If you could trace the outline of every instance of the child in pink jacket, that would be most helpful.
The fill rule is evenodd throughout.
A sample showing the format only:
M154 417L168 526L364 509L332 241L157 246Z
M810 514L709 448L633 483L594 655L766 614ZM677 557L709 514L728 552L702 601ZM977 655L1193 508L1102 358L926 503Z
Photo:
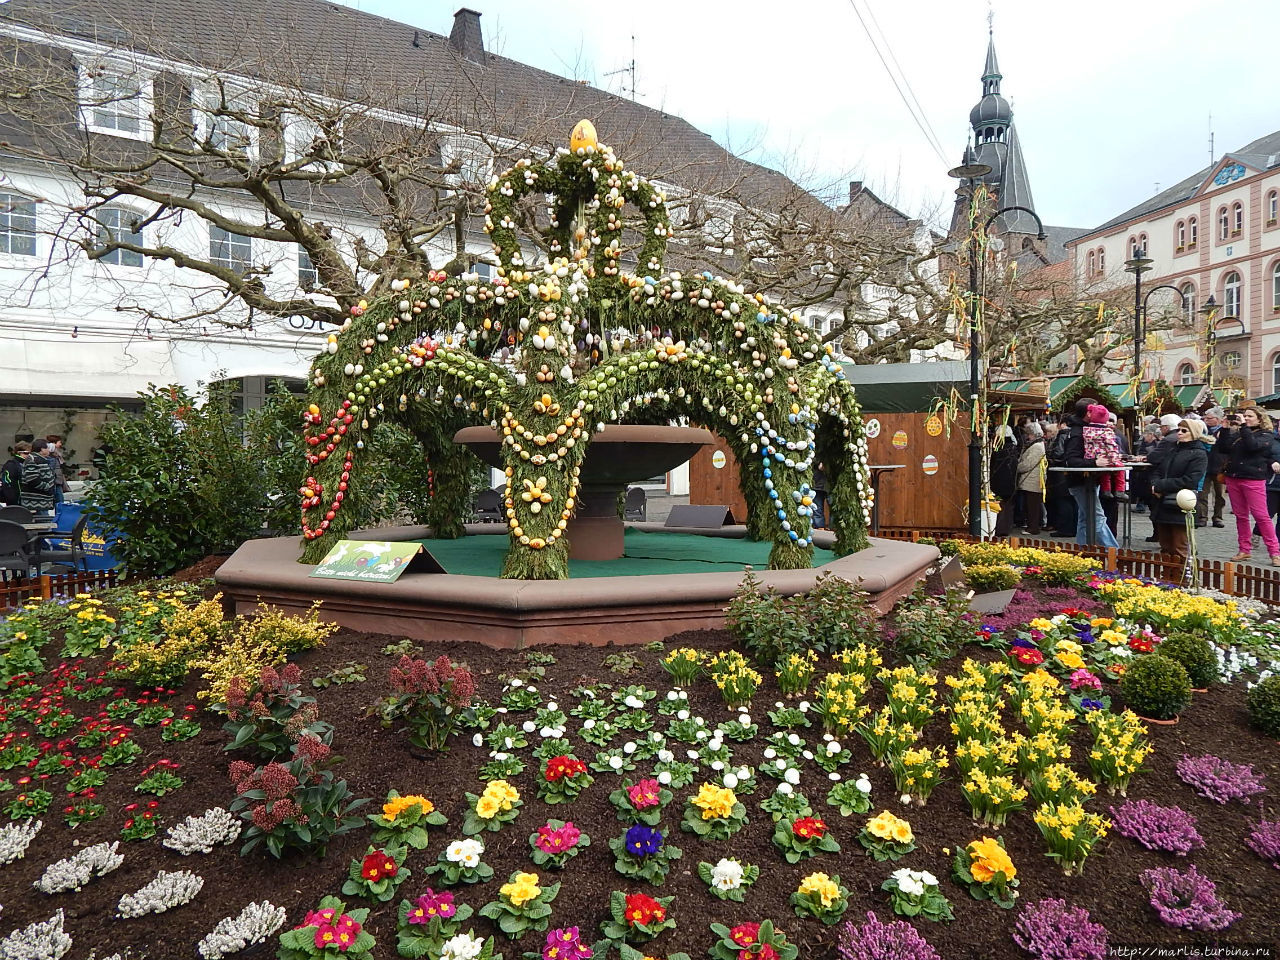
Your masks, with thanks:
M1083 432L1085 459L1095 459L1100 466L1119 467L1123 465L1116 436L1109 422L1109 412L1105 406L1098 404L1090 404L1087 409ZM1099 489L1102 497L1127 500L1125 471L1120 470L1108 470L1102 474Z

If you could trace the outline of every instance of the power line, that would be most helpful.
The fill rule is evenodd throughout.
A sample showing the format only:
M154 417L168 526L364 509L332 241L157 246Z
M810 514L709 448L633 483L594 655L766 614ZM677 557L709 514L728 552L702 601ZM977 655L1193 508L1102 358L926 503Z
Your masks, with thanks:
M945 160L941 142L931 124L923 107L910 84L906 74L897 60L887 36L881 27L868 0L865 0L866 12L872 23L882 40L890 58L902 79L903 84L915 105L921 118L928 129L928 133L935 151L939 153L940 158Z
M880 48L855 0L848 0L867 38L890 79L901 100L929 145L944 165L948 162L937 138L927 120L923 115L923 109L918 107L918 100L913 107L914 93L908 98ZM904 85L906 82L905 72L902 76ZM885 46L889 46L886 39Z

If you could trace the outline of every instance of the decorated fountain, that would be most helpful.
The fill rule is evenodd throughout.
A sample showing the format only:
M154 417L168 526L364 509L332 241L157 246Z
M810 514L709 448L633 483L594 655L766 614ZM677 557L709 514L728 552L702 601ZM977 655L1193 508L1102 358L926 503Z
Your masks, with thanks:
M694 448L674 453L679 436L650 436L627 455L624 433L678 422L694 428L687 441L701 445L720 435L740 463L739 477L749 513L743 536L771 543L769 570L795 572L793 589L813 583L812 479L815 462L825 464L834 532L818 536L843 562L866 549L871 490L858 403L839 367L799 316L721 277L661 272L670 225L663 191L628 170L584 120L550 163L521 160L490 183L485 222L499 265L492 280L469 274L395 280L386 296L359 304L313 365L306 423L308 473L302 489L302 565L314 565L351 530L349 505L360 496L365 441L378 421L391 420L414 431L437 477L428 519L432 537L464 536L471 449L503 471L507 550L500 577L513 581L564 581L573 558L617 555L622 528L615 507L619 486L685 461ZM255 574L232 560L218 579L242 595ZM637 273L623 270L624 254L635 255ZM920 554L907 566L923 569L933 557ZM612 592L628 592L615 578Z

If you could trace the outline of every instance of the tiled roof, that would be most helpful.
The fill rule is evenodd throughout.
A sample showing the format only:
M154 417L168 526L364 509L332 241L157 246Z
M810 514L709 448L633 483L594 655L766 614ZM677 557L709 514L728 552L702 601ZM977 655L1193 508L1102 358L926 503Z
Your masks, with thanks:
M1218 161L1142 202L1088 232L1092 234L1103 232L1115 226L1181 203L1194 196L1209 175L1219 165ZM1237 150L1228 152L1225 156L1260 170L1268 170L1280 165L1280 130L1259 138Z
M529 144L544 151L563 144L577 119L592 118L603 141L615 145L627 165L648 176L707 193L732 183L741 202L766 208L771 198L797 195L799 187L779 172L736 157L683 119L505 57L484 52L479 63L462 57L445 35L321 0L274 0L269 4L245 0L131 0L123 4L101 0L12 0L0 6L0 24L11 23L242 76L293 76L306 88L330 94L339 89L352 100L471 129L482 126L485 131L523 143L532 129L546 142Z

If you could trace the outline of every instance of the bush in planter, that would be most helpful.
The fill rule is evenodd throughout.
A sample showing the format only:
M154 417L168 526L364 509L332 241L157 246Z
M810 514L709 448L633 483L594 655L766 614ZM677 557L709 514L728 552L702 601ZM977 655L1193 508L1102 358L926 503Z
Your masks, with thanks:
M1012 567L1002 564L965 566L965 577L970 587L977 593L985 593L1015 588L1020 580L1020 573Z
M1191 683L1186 670L1181 663L1160 654L1149 654L1139 657L1130 663L1120 681L1121 690L1128 706L1140 716L1157 720L1173 720L1191 701Z
M1206 688L1218 680L1217 659L1213 646L1203 637L1194 633L1172 633L1165 638L1158 648L1159 654L1181 663L1187 672L1192 686L1196 688Z
M1280 675L1273 675L1255 684L1248 693L1246 703L1252 724L1268 736L1280 738Z

